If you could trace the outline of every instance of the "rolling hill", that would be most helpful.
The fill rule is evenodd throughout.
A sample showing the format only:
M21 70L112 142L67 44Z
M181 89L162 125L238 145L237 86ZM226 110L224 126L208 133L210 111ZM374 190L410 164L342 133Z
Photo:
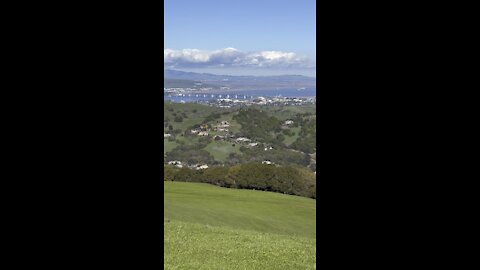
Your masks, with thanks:
M199 150L204 150L212 155L213 159L209 164L216 162L223 164L235 164L243 162L255 162L262 158L269 160L278 164L295 164L307 166L306 157L297 151L298 141L304 141L302 136L302 126L307 123L299 123L299 127L291 127L288 131L284 129L266 131L266 124L272 121L267 117L276 117L280 123L290 119L295 119L299 117L306 120L310 118L311 122L315 119L316 108L314 105L310 106L253 107L249 109L257 109L267 114L262 116L257 112L252 112L246 116L259 116L239 123L240 108L220 108L190 103L185 104L173 103L164 103L164 133L173 133L172 138L164 138L164 151L166 161L178 160L187 163L186 156L180 157L174 149L182 145ZM222 136L242 133L261 145L265 143L269 146L274 144L268 142L261 138L254 138L252 134L255 130L256 135L275 137L282 136L274 146L276 150L272 151L260 151L263 147L251 147L247 150L241 151L242 144L235 143L234 139L216 140L212 138L217 135ZM212 128L208 131L210 137L186 136L193 127L203 124L208 124L212 127L223 121L227 121L230 126L227 131L217 131ZM255 126L263 127L261 129L251 127L247 130L246 121ZM174 120L181 116L181 121ZM312 114L309 116L301 116L305 114ZM314 132L314 127L309 131ZM236 157L230 157L233 153Z
M164 269L314 269L316 252L316 202L311 199L275 193L247 190L226 189L206 184L192 183L164 182Z

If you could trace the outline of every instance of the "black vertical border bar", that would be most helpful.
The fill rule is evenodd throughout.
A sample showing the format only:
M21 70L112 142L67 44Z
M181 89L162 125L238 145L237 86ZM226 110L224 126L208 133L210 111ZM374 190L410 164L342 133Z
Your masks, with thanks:
M163 173L164 167L163 169L164 157L163 130L163 121L162 119L162 123L158 123L159 127L159 131L158 138L161 146L158 148L160 149L159 156L159 162L162 161L159 167L161 168L161 182L162 180L161 188L162 196L161 198L162 216L164 216L164 188L163 179L164 171ZM162 11L162 16L159 16L158 26L162 28L161 30L162 36L161 40L163 41L163 47L165 43L164 24L165 11L164 4L165 6L164 0L158 1L159 5L163 5L158 9ZM163 119L164 118L164 99L162 98L160 106L158 106L161 112L159 112ZM164 232L164 224L162 219L162 266L164 258L163 254L164 248L163 250L164 235L163 230ZM164 74L161 75L162 81L162 85L164 85ZM164 67L160 70L164 71ZM162 93L163 96L163 89L161 89ZM159 48L160 50L160 45ZM162 64L163 66L163 61Z

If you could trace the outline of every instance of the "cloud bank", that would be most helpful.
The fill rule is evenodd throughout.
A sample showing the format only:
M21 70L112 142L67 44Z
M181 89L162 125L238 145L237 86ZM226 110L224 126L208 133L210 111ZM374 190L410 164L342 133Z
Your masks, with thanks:
M243 52L233 48L225 48L212 51L206 51L195 49L186 49L180 50L164 49L164 66L170 68L199 68L204 67L208 68L223 67L239 67L262 68L314 68L315 64L305 57L301 57L292 52L272 51L248 52Z

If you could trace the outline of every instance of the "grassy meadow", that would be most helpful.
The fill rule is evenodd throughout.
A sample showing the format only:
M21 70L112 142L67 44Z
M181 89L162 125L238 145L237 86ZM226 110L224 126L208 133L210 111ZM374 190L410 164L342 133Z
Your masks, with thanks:
M312 199L269 192L220 188L212 185L195 183L164 182L164 269L314 269L315 265L316 225L316 201Z

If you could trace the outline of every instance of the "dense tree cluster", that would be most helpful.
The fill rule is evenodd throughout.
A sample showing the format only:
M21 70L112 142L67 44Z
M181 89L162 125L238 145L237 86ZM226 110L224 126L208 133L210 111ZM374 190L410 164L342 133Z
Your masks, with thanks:
M312 198L316 198L316 177L312 172L305 168L294 166L277 166L255 163L249 163L227 167L213 167L203 170L194 170L187 168L177 168L170 166L165 166L164 175L164 181L197 182L208 183L223 187L243 189L251 189L276 192Z
M312 153L316 152L316 118L312 117L308 114L304 114L297 117L295 124L301 127L300 133L299 131L299 136L295 142L290 146L294 149L307 153Z
M264 111L252 108L247 109L241 109L238 114L232 118L242 125L242 129L239 135L247 137L254 140L269 143L273 143L284 139L279 140L275 134L281 132L280 128L281 124L280 120L279 120L273 116L270 116Z

